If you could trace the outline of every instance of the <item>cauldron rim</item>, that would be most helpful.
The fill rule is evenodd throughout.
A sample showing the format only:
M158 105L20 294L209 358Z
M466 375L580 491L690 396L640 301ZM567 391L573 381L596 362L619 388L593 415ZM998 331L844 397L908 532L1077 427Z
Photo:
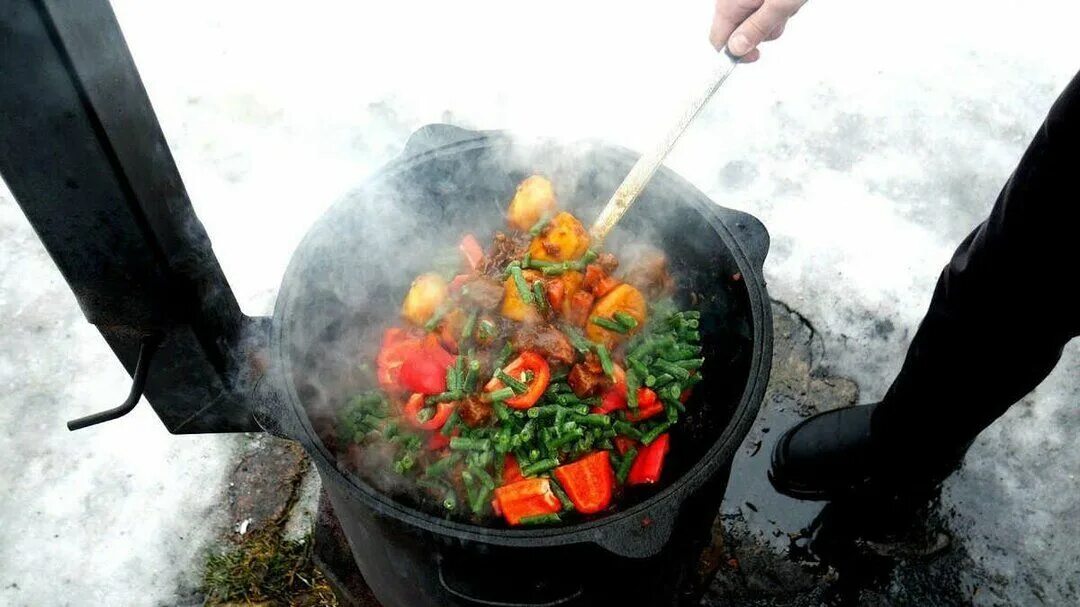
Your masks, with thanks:
M355 475L343 470L314 430L292 379L293 362L288 354L284 318L288 319L291 287L299 282L293 278L313 229L307 233L292 256L275 305L271 335L271 354L276 393L283 394L286 401L279 411L259 414L260 422L303 445L324 475L329 475L376 512L441 536L508 546L564 545L591 541L610 548L612 543L603 532L621 526L639 527L646 515L657 524L656 532L673 525L677 516L662 506L673 501L678 505L701 488L719 468L731 460L757 415L771 367L772 333L770 308L762 274L763 250L759 260L752 260L726 223L734 218L755 223L764 232L764 228L753 216L718 206L702 192L669 169L663 166L653 179L678 193L683 204L700 214L730 250L742 274L753 322L752 350L746 385L730 420L706 452L685 473L639 503L592 520L555 527L529 529L488 527L441 518L407 505L383 493ZM365 180L361 190L443 155L460 153L479 148L511 144L516 139L504 131L473 132L457 130L472 136L410 154L409 143L403 153ZM632 162L638 156L629 150L607 143L588 140L565 144L560 147L585 145ZM348 197L333 206L348 204ZM411 143L423 129L414 134Z

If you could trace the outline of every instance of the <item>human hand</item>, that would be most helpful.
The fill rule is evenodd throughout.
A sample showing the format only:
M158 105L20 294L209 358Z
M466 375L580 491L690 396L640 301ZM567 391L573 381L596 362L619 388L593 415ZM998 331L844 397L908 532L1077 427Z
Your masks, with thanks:
M787 21L805 4L806 0L716 0L716 8L710 34L710 41L719 51L726 45L731 54L740 57L743 62L754 62L760 57L760 51L757 47L761 42L778 38L783 32Z

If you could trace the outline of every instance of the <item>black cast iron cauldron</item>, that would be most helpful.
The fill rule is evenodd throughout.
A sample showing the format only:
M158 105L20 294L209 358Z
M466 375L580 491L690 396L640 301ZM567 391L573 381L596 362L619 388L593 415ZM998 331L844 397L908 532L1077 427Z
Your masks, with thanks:
M720 207L668 169L662 169L605 244L614 252L642 240L666 250L679 290L677 297L701 310L707 379L695 389L688 414L673 433L673 449L664 475L670 480L658 491L601 518L557 528L527 529L490 528L446 520L388 496L346 469L319 437L321 427L357 385L357 361L370 360L381 329L394 320L401 298L413 276L432 267L432 253L443 233L449 246L466 230L484 238L503 224L503 211L518 182L534 172L550 176L562 203L588 224L636 159L623 149L602 145L517 141L501 132L474 132L444 125L428 125L412 135L401 157L324 215L295 252L277 298L271 340L272 369L260 386L256 417L270 432L299 441L313 458L360 569L376 596L387 606L674 604L679 584L722 499L732 459L756 415L768 379L772 341L770 309L762 274L769 235L754 217Z

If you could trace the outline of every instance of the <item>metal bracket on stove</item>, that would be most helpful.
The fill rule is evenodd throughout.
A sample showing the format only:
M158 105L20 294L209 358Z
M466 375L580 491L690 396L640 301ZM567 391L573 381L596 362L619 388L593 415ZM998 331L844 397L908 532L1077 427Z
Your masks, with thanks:
M127 398L120 406L93 414L67 422L68 430L73 431L119 418L131 412L135 407L143 395L148 375L149 367L153 356L161 342L161 334L152 334L142 339L131 389Z

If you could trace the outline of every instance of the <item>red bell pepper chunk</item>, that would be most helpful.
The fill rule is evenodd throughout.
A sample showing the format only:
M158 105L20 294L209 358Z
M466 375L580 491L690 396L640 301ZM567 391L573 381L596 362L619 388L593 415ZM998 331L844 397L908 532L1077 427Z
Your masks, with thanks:
M514 525L519 524L522 518L540 515L558 513L563 505L551 490L550 481L545 478L530 478L502 486L495 489L495 497L498 502L498 509L510 524Z
M605 391L601 396L601 403L590 411L593 413L602 414L608 414L626 408L627 404L627 387L625 383L617 383Z
M436 430L442 427L450 416L455 407L455 403L438 403L436 406L436 412L431 418L426 421L422 421L418 419L417 414L423 409L425 399L423 394L413 394L407 401L403 411L405 420L412 426L418 429L427 430Z
M550 366L544 358L535 352L525 351L503 369L504 373L514 378L518 378L526 371L530 371L534 374L532 378L527 384L528 390L521 394L517 394L505 401L506 406L516 409L527 409L534 405L541 397L549 385L551 376ZM489 392L504 388L503 382L493 377L484 388Z
M615 484L614 472L607 451L600 451L589 455L573 463L557 467L554 471L554 475L578 511L587 514L602 511L610 505Z
M665 433L661 435L650 444L640 449L632 465L627 478L627 485L651 484L658 482L661 474L666 456L669 450L669 434Z
M466 234L462 239L459 245L459 249L463 255L467 264L471 270L476 270L480 264L483 258L483 249L473 234Z
M441 432L437 430L432 433L427 443L428 450L437 451L450 445L450 438L459 435L459 431L456 427L451 433L450 437L444 436Z
M682 404L686 403L692 395L693 387L689 387L681 392L679 399Z
M504 485L516 482L524 479L524 477L521 473L520 465L513 454L507 454L505 457L502 473L502 484Z
M409 391L424 394L438 394L446 390L446 372L448 368L454 361L454 357L439 345L437 340L433 335L424 341L422 346L415 348L406 355L400 368L399 379L400 385Z
M447 289L452 293L458 292L473 276L469 274L457 274L450 282Z
M664 412L664 407L653 390L644 387L638 389L638 408L635 410L628 410L626 414L626 419L631 422L636 422L653 417Z
M405 330L398 328L390 328L384 334L381 349L376 358L377 366L377 376L381 387L388 392L398 392L402 391L399 379L401 368L406 358L421 347L422 342L418 339L409 337Z

